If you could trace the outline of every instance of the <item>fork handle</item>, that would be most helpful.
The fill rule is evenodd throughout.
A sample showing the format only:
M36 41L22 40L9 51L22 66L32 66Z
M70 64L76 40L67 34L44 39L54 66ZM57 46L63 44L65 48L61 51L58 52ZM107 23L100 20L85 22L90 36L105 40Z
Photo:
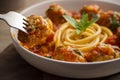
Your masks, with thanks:
M0 14L0 19L4 19L4 15Z

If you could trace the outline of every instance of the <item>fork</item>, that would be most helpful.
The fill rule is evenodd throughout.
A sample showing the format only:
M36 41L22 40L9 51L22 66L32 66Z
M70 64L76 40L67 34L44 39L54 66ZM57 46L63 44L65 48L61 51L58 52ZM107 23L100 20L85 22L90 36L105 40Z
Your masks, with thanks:
M28 32L25 30L25 26L27 25L26 17L16 12L12 11L11 11L5 14L0 14L0 19L4 20L9 26L20 30L26 33Z

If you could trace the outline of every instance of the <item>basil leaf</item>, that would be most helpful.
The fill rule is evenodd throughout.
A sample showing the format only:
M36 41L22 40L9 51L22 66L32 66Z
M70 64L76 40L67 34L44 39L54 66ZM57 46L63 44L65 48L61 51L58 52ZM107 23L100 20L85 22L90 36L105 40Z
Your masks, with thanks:
M84 14L80 20L80 22L78 22L73 18L67 15L63 15L63 16L67 22L69 22L72 26L76 28L76 33L79 34L83 31L85 31L87 27L88 27L94 23L99 19L97 18L92 18L92 20L90 22L89 19L88 14Z
M75 19L67 15L63 15L63 16L67 22L69 22L72 26L76 28L78 23Z
M113 31L117 29L119 26L120 28L120 21L117 20L117 13L114 13L113 17L112 17L108 20L110 20L110 25L111 23L110 28L112 31Z

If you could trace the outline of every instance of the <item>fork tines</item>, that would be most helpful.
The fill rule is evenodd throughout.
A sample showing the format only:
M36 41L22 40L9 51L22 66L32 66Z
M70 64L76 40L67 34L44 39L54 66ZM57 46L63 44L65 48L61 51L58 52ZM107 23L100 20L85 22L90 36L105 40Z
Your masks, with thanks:
M27 20L24 18L23 17L24 22L22 23L26 26L30 25L27 23L29 23L28 20Z

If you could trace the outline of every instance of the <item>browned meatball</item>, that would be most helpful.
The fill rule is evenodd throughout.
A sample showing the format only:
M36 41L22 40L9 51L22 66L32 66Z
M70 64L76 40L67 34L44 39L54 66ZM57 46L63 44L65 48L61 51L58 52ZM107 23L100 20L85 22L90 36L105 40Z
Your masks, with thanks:
M106 11L104 11L101 9L100 8L98 5L86 5L88 6L84 6L80 11L80 12L82 15L86 13L89 15L89 19L91 19L96 16L97 17L99 17L99 19L96 23L100 24L99 25L108 27L112 30L115 30L115 32L118 26L119 28L120 20L120 14L118 12L110 11L111 10L104 12Z
M32 15L28 17L27 20L29 25L26 26L26 30L28 31L28 34L25 33L21 31L19 31L18 35L18 39L30 48L36 46L37 45L41 45L45 43L46 43L46 41L49 36L50 34L51 36L51 32L53 35L52 27L50 23L51 22L47 22L49 21L45 19L41 16L38 16Z
M79 54L78 54L73 50L72 50L68 47L60 47L56 49L53 54L53 58L59 60L67 61L78 62L86 62L86 59L82 56Z
M108 44L109 44L120 47L120 35L114 35L109 37L108 37L105 42Z
M86 5L88 6L84 6L80 11L81 14L86 14L84 13L92 14L90 13L98 14L100 10L100 7L97 5Z
M110 22L110 18L113 17L113 12L110 11L106 12L102 11L98 14L100 15L99 21L98 19L97 23L102 26L110 27L111 23Z
M80 17L80 13L73 11L69 11L65 9L61 6L57 4L52 4L52 6L51 4L49 8L46 12L46 16L50 18L53 22L54 24L58 24L57 25L65 22L65 18L64 20L63 15L68 15L76 19L79 19Z
M64 18L62 17L65 13L66 14L71 16L71 13L70 13L61 6L57 4L52 4L52 6L51 4L49 8L46 12L46 16L50 18L53 22L53 23L58 24L65 22Z
M119 58L120 56L119 52L117 51L119 50L115 51L117 50L113 49L111 45L99 45L97 46L92 50L91 51L84 54L85 58L86 58L87 62L94 62L99 61L110 60L115 58Z

